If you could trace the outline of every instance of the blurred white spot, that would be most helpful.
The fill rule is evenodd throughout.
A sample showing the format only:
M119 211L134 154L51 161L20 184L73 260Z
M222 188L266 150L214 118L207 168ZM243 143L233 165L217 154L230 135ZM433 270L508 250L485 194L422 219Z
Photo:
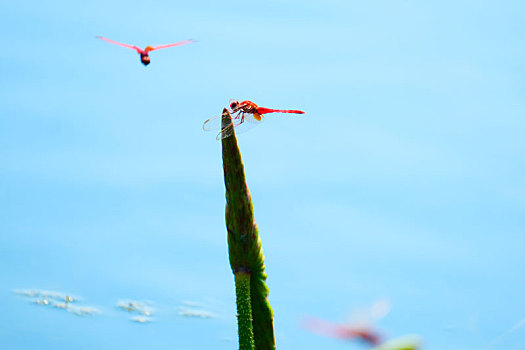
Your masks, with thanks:
M207 311L200 309L194 309L186 307L180 307L178 312L179 316L185 317L206 318L214 318L217 316L216 315L208 311Z
M151 321L151 319L147 317L140 316L136 316L130 319L133 321L139 323L146 323Z
M34 297L38 295L39 293L38 291L34 290L15 290L14 293L21 296L32 297Z
M190 307L197 307L202 308L203 306L203 304L197 302L189 301L185 301L184 300L183 305Z
M55 306L57 308L66 309L68 308L68 304L66 303L56 303Z
M15 294L25 297L35 298L34 304L46 306L51 305L58 309L65 310L79 316L83 316L102 313L99 310L93 307L85 306L76 306L71 303L78 301L79 299L68 294L57 292L41 290L34 289L36 290L14 290Z
M95 314L100 314L101 312L97 309L93 307L82 307L70 306L69 308L68 306L68 311L73 312L75 315L80 316L87 316Z
M377 320L382 318L384 317L390 312L391 308L391 304L388 300L384 299L380 299L373 304L370 311L371 313L372 318Z
M39 305L49 305L50 303L48 299L42 298L40 299L35 299L35 303Z
M149 322L151 320L147 317L152 316L153 310L148 304L150 303L130 300L122 300L117 303L117 307L127 312L132 313L138 314L141 316L136 316L130 319L133 321L141 323Z

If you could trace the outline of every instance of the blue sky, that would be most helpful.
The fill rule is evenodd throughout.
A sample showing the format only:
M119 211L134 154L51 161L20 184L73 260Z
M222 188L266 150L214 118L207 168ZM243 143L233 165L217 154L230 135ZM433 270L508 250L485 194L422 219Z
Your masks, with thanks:
M201 129L204 120L219 114L230 98L249 99L264 107L302 109L306 115L270 115L262 125L238 136L266 258L278 349L357 349L361 346L306 333L299 325L303 315L344 322L353 309L388 297L393 311L377 324L391 337L412 333L423 336L426 349L525 349L525 327L504 333L525 318L523 266L525 191L524 175L525 5L520 1L360 2L338 1L193 2L83 1L22 1L2 3L0 87L0 230L1 286L0 346L11 349L101 349L154 347L158 349L235 348L236 330L233 279L228 265L224 216L224 194L219 141ZM86 319L33 305L11 291L28 287L72 293L103 312ZM195 44L153 52L149 67L142 66L136 53L95 39L96 34L143 47L194 38ZM119 299L151 300L157 311L151 324L135 324L114 308ZM192 320L177 316L176 309L186 301L201 303L219 316L215 319Z

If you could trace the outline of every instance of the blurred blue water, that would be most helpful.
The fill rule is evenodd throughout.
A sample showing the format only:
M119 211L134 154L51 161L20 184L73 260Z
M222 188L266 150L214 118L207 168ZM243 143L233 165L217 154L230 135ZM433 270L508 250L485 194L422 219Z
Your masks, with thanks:
M219 143L201 129L202 121L220 113L230 98L249 99L265 107L303 109L305 116L269 116L264 124L238 137L266 256L277 343L279 349L360 349L359 345L310 334L300 327L301 316L310 315L344 323L351 310L384 297L392 301L392 312L377 324L391 337L415 332L425 339L425 349L524 349L525 327L504 333L524 319L523 238L525 199L524 169L524 5L518 1L412 2L377 2L373 3L272 1L263 3L197 1L185 4L93 1L81 3L27 1L3 4L0 94L0 274L0 348L5 349L101 349L153 347L159 349L231 349L237 347L233 280L228 264L224 216L224 195ZM38 306L12 292L33 287L81 296L83 303L99 308L102 313L86 317ZM94 39L95 34L141 46L195 38L199 43L151 53L152 65L143 68L136 53ZM121 299L150 300L156 308L152 323L138 324L115 306ZM180 317L177 310L187 301L202 303L218 317L209 319Z

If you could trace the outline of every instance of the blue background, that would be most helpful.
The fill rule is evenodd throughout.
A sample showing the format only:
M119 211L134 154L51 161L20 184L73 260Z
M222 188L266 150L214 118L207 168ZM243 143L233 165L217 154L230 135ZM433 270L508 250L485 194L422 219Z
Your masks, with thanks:
M237 347L233 279L227 258L220 142L200 128L204 120L219 114L230 98L249 99L263 107L303 109L306 115L268 115L263 125L238 136L266 258L271 303L275 313L275 332L278 349L361 349L355 344L309 333L300 327L302 316L311 315L335 322L345 322L352 310L384 297L392 302L392 312L376 324L391 337L412 333L422 335L426 349L525 349L525 327L511 328L525 318L524 280L525 134L525 4L521 1L322 1L152 1L14 1L1 3L0 96L0 348L5 349L232 349ZM84 317L36 306L12 292L23 288L40 288L78 295L85 303L100 309L102 314ZM141 47L195 38L196 44L151 52L151 65L144 68L135 52L94 39L97 34ZM119 299L151 300L157 310L150 324L136 324L115 308ZM200 303L219 316L213 319L189 319L176 315L184 300Z

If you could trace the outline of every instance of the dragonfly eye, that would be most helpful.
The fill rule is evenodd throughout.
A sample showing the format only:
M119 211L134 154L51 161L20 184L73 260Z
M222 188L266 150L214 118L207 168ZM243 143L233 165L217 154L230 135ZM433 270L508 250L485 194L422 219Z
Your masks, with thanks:
M231 109L235 109L238 105L238 102L236 101L232 102L230 105Z

